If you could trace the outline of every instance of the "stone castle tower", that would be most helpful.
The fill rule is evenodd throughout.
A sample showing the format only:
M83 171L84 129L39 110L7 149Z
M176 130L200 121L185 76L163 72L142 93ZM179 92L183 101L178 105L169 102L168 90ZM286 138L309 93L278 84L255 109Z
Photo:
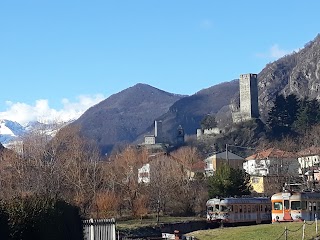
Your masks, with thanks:
M240 96L240 110L239 112L235 112L232 114L233 120L233 122L238 122L245 121L256 118L259 118L258 97L258 93L257 74L253 74L249 73L250 74L242 74L241 73L239 82Z
M155 139L156 143L162 143L163 139L162 122L163 121L157 121L157 119L154 123L154 135L156 139L156 141Z

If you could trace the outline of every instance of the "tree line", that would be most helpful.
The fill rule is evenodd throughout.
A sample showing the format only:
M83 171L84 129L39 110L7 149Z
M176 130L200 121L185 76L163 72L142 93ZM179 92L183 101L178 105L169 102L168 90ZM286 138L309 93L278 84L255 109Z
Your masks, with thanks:
M268 114L268 119L266 123L269 133L270 138L278 140L288 136L296 136L299 134L304 134L307 130L316 125L320 123L320 105L317 99L310 99L306 98L300 99L294 94L287 95L289 96L279 95L277 96L271 109Z
M63 131L59 131L54 139L48 139L46 135L39 131L24 137L22 145L16 149L16 153L6 149L6 154L1 154L0 177L0 199L7 200L32 196L44 196L55 199L61 199L80 208L83 217L87 218L91 217L97 218L131 216L136 217L142 217L151 214L176 215L182 216L187 215L203 214L205 210L205 203L209 197L222 196L226 194L230 196L248 194L249 183L243 171L233 170L225 166L223 172L208 178L203 174L203 168L199 172L191 170L195 164L203 161L203 157L199 152L196 147L186 146L167 154L150 154L146 149L129 146L107 158L101 155L96 145L82 136L78 128L69 126ZM150 183L138 182L138 169L148 162L150 166ZM238 188L239 182L244 186ZM216 191L220 189L220 194Z

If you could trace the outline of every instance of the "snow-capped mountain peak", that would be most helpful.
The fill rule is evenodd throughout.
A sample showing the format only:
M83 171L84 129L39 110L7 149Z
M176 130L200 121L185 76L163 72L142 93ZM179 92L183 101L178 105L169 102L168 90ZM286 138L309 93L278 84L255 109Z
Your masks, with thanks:
M0 143L1 143L6 146L11 142L13 142L17 140L23 136L25 134L29 133L33 131L42 131L40 132L49 136L53 137L59 129L67 124L68 123L54 123L48 124L37 122L31 122L24 126L16 122L9 120L4 119L0 119Z
M0 122L0 142L4 144L5 144L10 141L11 141L17 137L23 135L25 132L25 130L23 126L16 122L4 119L1 119Z

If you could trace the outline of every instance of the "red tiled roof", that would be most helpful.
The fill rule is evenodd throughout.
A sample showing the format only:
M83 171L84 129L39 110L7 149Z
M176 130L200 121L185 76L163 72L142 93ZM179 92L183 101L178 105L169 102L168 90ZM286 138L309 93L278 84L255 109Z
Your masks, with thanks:
M310 147L306 149L299 151L297 155L300 156L306 156L315 155L319 155L320 153L320 147L316 147L312 146L313 147Z
M206 164L204 161L199 161L195 163L192 165L192 170L195 171L204 171Z
M260 160L270 158L292 158L296 156L295 153L291 152L281 151L283 150L273 148L269 148L269 149L259 152L246 158L246 160Z

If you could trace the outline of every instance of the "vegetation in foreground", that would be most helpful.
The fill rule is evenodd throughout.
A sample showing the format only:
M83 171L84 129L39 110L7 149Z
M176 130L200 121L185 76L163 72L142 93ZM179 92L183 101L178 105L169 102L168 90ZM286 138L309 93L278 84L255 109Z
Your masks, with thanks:
M304 222L298 223L290 223L268 224L264 224L248 226L243 226L228 228L220 228L207 230L203 230L189 233L188 236L193 236L197 239L202 240L209 240L213 239L218 240L260 240L291 239L302 239L303 229ZM307 222L305 225L305 239L310 240L317 236L316 233L316 227L315 222ZM286 226L288 230L287 233L287 238L285 238L285 230Z
M158 223L157 218L156 216L149 216L151 217L140 219L122 220L118 220L117 223L117 229L121 231L121 230L128 229L137 229L143 227L152 227L158 225L158 224L171 223L194 221L204 221L205 219L206 218L196 217L181 217L161 216Z

